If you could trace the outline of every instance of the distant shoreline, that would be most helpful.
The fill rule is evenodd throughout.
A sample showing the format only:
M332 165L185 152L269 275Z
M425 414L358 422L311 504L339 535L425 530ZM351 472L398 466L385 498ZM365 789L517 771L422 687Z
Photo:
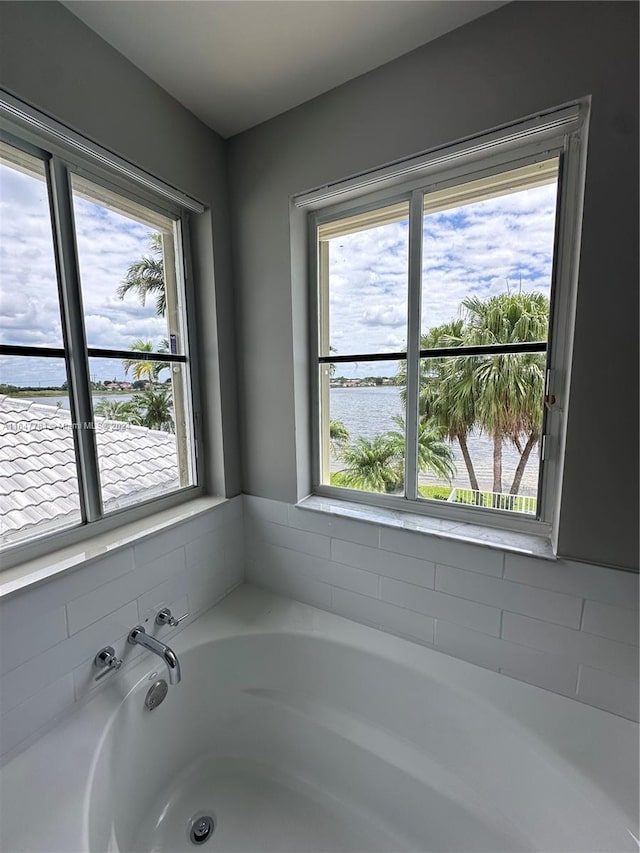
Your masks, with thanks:
M17 398L26 397L30 398L37 397L60 397L68 394L68 389L60 389L56 390L48 390L32 391L28 390L10 393L6 395L12 398ZM133 390L105 390L94 391L93 394L120 396L135 393Z

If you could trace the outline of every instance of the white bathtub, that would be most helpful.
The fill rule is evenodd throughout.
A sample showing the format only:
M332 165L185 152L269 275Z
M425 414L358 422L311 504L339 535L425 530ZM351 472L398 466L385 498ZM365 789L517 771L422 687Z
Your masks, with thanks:
M2 850L59 853L118 851L194 851L188 832L195 816L213 815L215 829L202 851L380 851L581 851L637 851L637 728L629 721L300 604L245 586L171 640L182 666L182 683L171 688L163 704L150 713L143 705L151 671L163 675L161 662L151 655L12 761L1 771Z

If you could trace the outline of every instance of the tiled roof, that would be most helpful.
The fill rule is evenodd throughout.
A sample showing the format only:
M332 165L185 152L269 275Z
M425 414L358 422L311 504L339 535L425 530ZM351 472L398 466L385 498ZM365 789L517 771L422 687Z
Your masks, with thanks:
M0 542L12 542L29 534L29 529L38 524L43 530L77 522L80 518L73 437L70 412L64 409L0 395ZM108 511L165 493L179 486L175 435L100 418L95 418L97 448L104 506Z

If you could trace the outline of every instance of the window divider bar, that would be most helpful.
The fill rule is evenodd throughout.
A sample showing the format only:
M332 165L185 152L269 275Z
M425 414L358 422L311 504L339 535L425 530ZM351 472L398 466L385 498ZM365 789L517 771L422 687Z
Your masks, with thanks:
M34 356L44 358L65 358L65 353L64 348L41 347L35 346L12 345L0 344L0 355L7 356L19 356L30 357Z
M347 355L340 356L336 355L319 356L317 360L319 364L334 363L344 363L380 361L389 361L404 360L408 357L406 352L394 352L392 353L374 353Z
M506 344L492 344L469 346L442 347L418 350L419 358L430 358L454 356L490 355L546 352L548 344L545 340L536 342L525 342ZM407 360L407 352L393 352L391 353L367 353L340 355L319 356L317 360L319 364L328 363L344 363Z
M538 342L526 342L507 344L498 344L444 347L433 348L419 351L420 358L431 358L453 356L494 355L505 354L534 353L545 352L547 349L547 341L540 341Z
M62 305L62 327L67 350L66 356L70 402L73 421L78 427L73 430L78 476L81 510L84 521L91 522L103 516L95 432L91 427L93 413L90 392L90 377L82 308L82 297L78 263L70 182L67 167L55 156L49 162L49 180L53 218L53 227Z
M89 347L87 350L88 356L93 357L107 358L132 361L150 361L180 363L186 363L188 359L186 355L181 355L169 353L148 352L132 350L118 350Z
M412 193L410 204L409 220L408 273L408 308L407 331L405 428L405 494L408 500L418 500L418 436L419 363L421 312L422 249L423 229L423 191L417 190Z

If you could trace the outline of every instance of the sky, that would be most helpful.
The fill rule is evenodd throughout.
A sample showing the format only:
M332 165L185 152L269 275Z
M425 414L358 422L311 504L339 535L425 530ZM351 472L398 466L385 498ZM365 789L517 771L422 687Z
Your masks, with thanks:
M62 333L46 187L44 181L0 164L0 342L6 343L53 347L62 347ZM156 347L167 334L166 320L157 316L153 297L143 307L135 294L129 294L121 301L116 292L130 265L150 253L149 241L154 229L75 195L74 210L87 342L89 346L128 350L136 339L151 340ZM66 378L63 360L54 359L5 357L0 360L0 382L19 385L60 385ZM125 379L121 361L93 360L90 367L93 379Z
M550 294L555 216L556 184L512 193L505 196L426 215L423 222L421 333L460 316L462 299L469 296L484 298L519 289ZM329 240L330 343L337 354L398 352L405 350L407 329L408 224L405 220ZM338 376L394 375L396 362L362 363L339 363L335 368Z
M544 186L425 216L423 231L423 266L422 331L460 316L461 299L472 294L485 298L515 288L550 293L556 186ZM330 240L330 343L338 354L403 351L406 340L407 304L408 226L406 220ZM45 181L0 164L0 342L60 348L62 335ZM166 321L156 316L153 298L143 307L133 293L121 301L115 293L129 266L148 253L152 227L75 196L74 207L87 340L90 346L129 350L135 339L152 340L156 346L166 335ZM0 357L0 382L19 385L60 385L65 379L64 363L56 359ZM336 373L344 376L395 375L396 362L340 364ZM93 360L90 366L93 379L125 379L120 361Z

